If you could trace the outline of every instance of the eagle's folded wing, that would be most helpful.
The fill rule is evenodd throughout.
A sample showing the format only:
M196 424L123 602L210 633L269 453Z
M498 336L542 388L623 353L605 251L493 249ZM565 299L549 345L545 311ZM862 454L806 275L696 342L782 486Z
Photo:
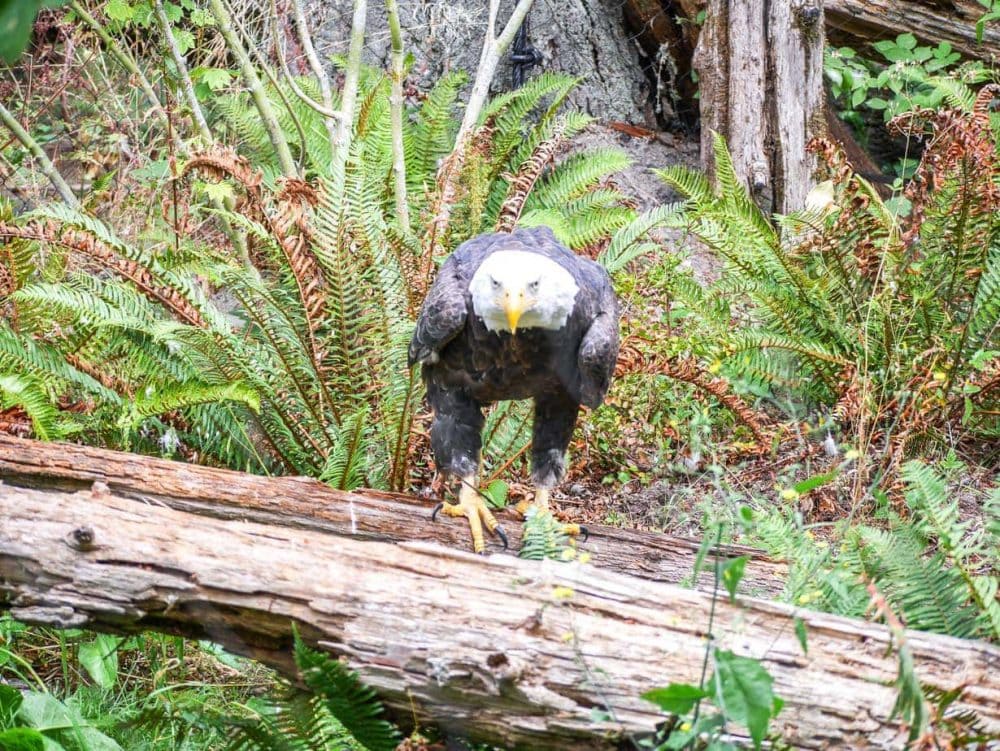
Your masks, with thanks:
M454 254L443 264L424 301L408 351L408 359L411 366L417 363L435 363L438 359L438 354L465 326L467 314L467 303L466 299L468 280L463 277L461 265Z

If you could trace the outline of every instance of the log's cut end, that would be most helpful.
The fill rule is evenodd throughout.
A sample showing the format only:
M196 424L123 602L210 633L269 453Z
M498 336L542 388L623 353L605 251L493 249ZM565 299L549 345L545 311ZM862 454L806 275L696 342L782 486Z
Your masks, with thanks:
M149 628L210 639L288 671L291 623L296 623L307 641L344 656L401 719L418 715L463 735L515 748L582 749L609 748L609 737L650 733L661 717L639 697L647 689L673 682L698 682L712 597L701 592L603 570L590 564L527 561L504 555L481 557L453 548L418 542L394 544L287 526L215 518L105 492L70 493L0 486L0 608L31 622L128 631ZM889 717L895 698L896 662L885 627L823 614L799 612L809 632L809 655L803 655L794 632L791 607L746 598L736 604L716 602L716 634L718 646L762 659L786 704L776 724L788 741L804 748L892 747L903 731ZM985 644L915 633L907 635L921 681L944 690L965 687L955 709L976 711L986 727L1000 733L1000 650ZM615 719L595 724L594 709ZM87 543L81 547L76 532L85 526Z

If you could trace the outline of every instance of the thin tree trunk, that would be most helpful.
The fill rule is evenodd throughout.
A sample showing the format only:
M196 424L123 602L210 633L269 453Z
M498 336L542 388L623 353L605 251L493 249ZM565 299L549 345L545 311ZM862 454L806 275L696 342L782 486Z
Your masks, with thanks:
M424 253L423 283L429 287L434 257L447 228L455 200L456 184L462 172L467 144L484 108L499 61L513 41L516 34L533 4L533 0L519 0L500 35L496 36L496 23L500 6L499 0L490 0L487 25L481 55L464 115L451 153L444 161L438 176L439 188L435 213L432 220Z
M319 84L323 104L327 111L333 112L333 92L330 80L313 44L311 35L300 0L290 0L298 37L311 69ZM336 115L326 116L325 122L331 145L331 156L335 150L337 128Z
M511 556L480 556L423 542L390 544L296 528L214 518L167 508L152 500L126 499L100 485L89 491L67 493L0 486L0 608L29 623L130 632L151 629L208 639L286 671L290 666L290 630L294 623L308 642L344 656L404 722L436 723L453 733L516 749L608 749L620 738L650 733L662 717L638 697L643 691L672 682L697 682L702 668L709 612L714 610L713 645L760 659L774 677L774 690L786 703L773 728L797 748L902 748L905 731L892 719L897 661L893 639L884 626L749 599L733 604L702 592L616 574L588 564L522 560ZM926 688L961 692L951 711L974 711L986 732L1000 733L1000 648L977 642L908 631L906 638L915 671ZM808 654L800 647L792 620L797 614L808 632ZM175 465L180 483L187 468Z
M215 140L196 94L186 61L173 35L171 25L163 6L163 0L156 0L154 14L162 36L175 66L180 86L199 133L206 146L214 145ZM235 229L226 216L219 216L223 230L244 263L250 264L245 238ZM224 200L212 197L211 202L218 211L224 209L232 211L235 203L231 197Z
M367 11L367 0L354 0L354 11L352 19L351 36L344 82L341 93L341 114L338 124L333 165L331 171L334 187L334 195L339 196L343 193L346 177L346 168L354 125L354 112L360 75L361 57L364 41Z
M231 18L223 0L210 0L210 7L229 51L235 57L246 85L249 90L268 135L283 174L287 177L298 177L298 171L295 161L266 91L242 43L234 30Z
M407 196L406 169L403 134L403 118L404 108L403 89L404 67L404 52L397 0L385 0L391 37L391 97L390 95L393 166L395 189L395 201L397 217L405 233L410 234L411 229Z
M38 143L20 124L11 112L0 102L0 121L32 156L35 160L41 173L47 178L63 200L71 207L78 208L79 202L74 193L61 174Z

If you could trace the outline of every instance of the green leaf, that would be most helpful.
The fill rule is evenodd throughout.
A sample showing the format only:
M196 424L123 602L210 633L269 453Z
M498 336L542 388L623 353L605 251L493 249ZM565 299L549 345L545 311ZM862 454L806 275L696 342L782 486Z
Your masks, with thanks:
M905 33L904 34L898 35L896 39L896 44L900 47L907 50L913 50L917 44L917 39L912 33Z
M0 0L0 61L7 63L13 63L21 55L29 41L36 16L40 9L58 7L66 0L60 0L56 2L52 0Z
M27 728L11 728L0 733L0 751L44 751L45 745L45 737L35 729Z
M109 0L105 8L105 14L109 19L123 23L131 21L135 12L135 8L125 0Z
M832 481L838 476L839 472L836 469L829 472L816 475L798 483L793 486L794 490L801 495L826 484Z
M488 487L484 490L484 494L487 498L490 505L494 508L500 509L506 506L509 488L508 484L505 481L497 479L490 483Z
M179 49L180 53L183 54L193 48L195 44L195 39L193 34L191 31L184 29L173 29L172 33Z
M192 80L199 83L204 83L211 91L216 92L226 88L231 82L233 75L231 71L221 68L213 68L200 66L191 71Z
M666 687L653 689L642 694L641 698L658 706L664 711L671 714L680 715L686 714L692 710L699 700L709 696L709 692L692 684L672 683Z
M807 627L805 621L801 618L796 616L794 619L794 627L795 633L804 654L808 654L808 644Z
M710 683L712 690L712 699L728 720L744 725L748 729L755 748L759 749L766 734L770 721L780 707L776 704L773 692L773 679L758 660L736 655L732 651L716 649L714 653L716 671Z
M100 634L92 642L81 644L79 648L78 657L81 664L97 685L104 689L113 688L117 680L118 668L118 647L120 640L116 637L105 634Z
M721 565L721 579L729 595L731 601L735 600L736 593L740 582L743 578L746 564L748 561L748 556L742 556L730 560Z

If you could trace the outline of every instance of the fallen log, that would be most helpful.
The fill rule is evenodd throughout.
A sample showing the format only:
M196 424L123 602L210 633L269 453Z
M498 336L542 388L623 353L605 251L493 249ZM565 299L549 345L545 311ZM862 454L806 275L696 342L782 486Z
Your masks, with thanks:
M849 44L856 46L861 43L895 39L897 35L905 31L913 34L925 43L949 42L955 50L967 57L989 61L1000 57L1000 27L994 22L985 27L981 43L976 41L976 23L987 11L977 0L952 0L946 3L934 3L923 0L825 0L824 5L827 29L831 38L839 44Z
M430 522L432 503L408 496L369 490L345 493L308 478L269 478L69 444L51 444L0 435L0 481L19 486L68 490L89 489L94 482L103 483L117 495L222 518L249 520L273 525L298 527L381 541L431 540L466 550L471 546L467 526L457 521ZM601 568L675 584L690 579L700 541L654 533L591 525L589 539L581 546ZM741 546L724 546L717 551L720 557L749 556L754 563L743 582L745 594L773 596L781 592L787 574L786 566L765 556L761 551ZM515 513L507 512L500 517L508 533L512 552L521 548L521 525ZM704 571L697 582L702 589L712 589L711 574ZM494 542L492 551L501 549Z
M343 656L401 717L444 726L448 731L516 749L593 749L613 747L616 738L650 732L660 718L639 697L640 692L672 681L698 682L712 597L699 591L623 575L576 562L528 561L505 555L476 556L458 549L416 542L393 544L309 529L224 519L167 508L152 499L125 498L102 487L73 493L2 486L0 493L0 608L27 622L128 632L151 629L209 639L283 670L289 670L290 627L295 622L306 640ZM897 661L885 626L799 610L808 630L808 655L797 644L791 607L758 600L716 602L714 635L722 647L762 659L786 704L776 724L788 742L799 748L901 748L902 730L891 717ZM975 712L987 731L1000 733L1000 649L983 643L910 631L906 636L917 674L926 686L961 691L954 710ZM595 708L615 719L595 722Z

